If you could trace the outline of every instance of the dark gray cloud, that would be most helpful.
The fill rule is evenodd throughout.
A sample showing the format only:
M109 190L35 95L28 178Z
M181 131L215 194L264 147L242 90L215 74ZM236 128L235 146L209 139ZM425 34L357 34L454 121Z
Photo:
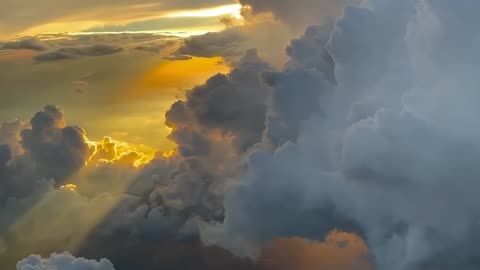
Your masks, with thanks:
M4 144L2 145L0 145L0 172L2 172L5 171L7 164L11 159L12 158L12 154L9 146ZM0 174L1 175L3 173L0 173Z
M31 129L24 129L21 133L21 143L26 153L32 160L40 176L47 178L55 178L59 184L62 180L71 175L76 171L84 166L88 159L89 155L89 147L85 140L85 132L77 126L67 126L64 119L63 110L59 107L50 105L45 107L43 111L37 113L31 120Z
M327 104L335 83L334 72L335 64L325 46L329 38L332 27L328 25L324 26L312 26L307 29L304 35L297 39L292 40L291 44L287 47L286 52L289 58L284 71L280 72L268 72L263 74L263 79L272 89L272 93L270 97L270 104L267 116L267 127L265 131L265 137L276 146L280 145L287 141L296 141L303 122L315 114L320 115L325 113L325 107Z
M233 136L235 145L240 149L245 149L259 141L264 128L267 95L268 89L261 79L262 72L270 70L269 66L258 58L255 50L248 52L237 67L228 75L218 74L209 79L204 85L196 87L187 93L186 101L175 103L166 115L166 121L169 126L180 128L197 128L201 130L218 130L226 136Z
M10 149L14 154L18 155L22 153L23 149L20 143L21 140L20 133L23 129L27 127L25 123L17 119L13 119L5 122L0 125L0 144L4 144L8 145Z

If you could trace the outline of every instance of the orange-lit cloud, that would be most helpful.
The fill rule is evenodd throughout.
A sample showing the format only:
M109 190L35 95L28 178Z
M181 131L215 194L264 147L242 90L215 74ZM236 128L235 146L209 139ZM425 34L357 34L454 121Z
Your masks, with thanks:
M333 231L324 242L313 241L302 238L284 238L274 241L270 247L263 250L259 258L259 264L268 270L326 270L330 269L343 270L349 270L353 269L362 270L369 270L373 268L367 260L368 248L363 240L358 235Z
M101 163L113 163L123 165L131 165L138 167L144 165L154 158L155 154L155 150L142 145L138 146L124 142L116 141L109 137L104 137L102 141L96 142L92 141L88 141L91 148L92 154L89 160L89 165L97 165Z

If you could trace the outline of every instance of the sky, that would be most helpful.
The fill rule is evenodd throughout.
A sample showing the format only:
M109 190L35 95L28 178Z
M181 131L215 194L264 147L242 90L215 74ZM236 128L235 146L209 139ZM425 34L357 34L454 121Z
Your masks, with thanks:
M42 1L24 0L19 1L7 0L2 10L0 24L0 36L7 37L47 33L76 32L104 29L120 29L140 31L151 30L183 29L208 31L218 27L218 23L210 18L229 14L238 14L239 4L229 0L220 0L198 1L194 0L166 1L141 0L137 1L124 0L118 1L75 1L63 2L55 0Z
M480 169L479 89L480 37L478 32L480 3L476 0L104 0L2 0L0 11L0 269L33 270L321 270L479 270L480 210L478 196Z
M137 47L152 41L170 42L163 51L153 54L142 51L115 52L100 59L80 59L71 62L36 64L32 59L36 50L4 50L0 56L1 86L3 94L0 113L2 119L18 117L26 119L44 104L63 104L83 127L89 130L92 137L99 139L107 135L136 144L142 144L151 151L156 150L169 151L175 146L165 139L169 131L163 124L165 120L163 115L171 103L186 90L202 82L215 73L229 71L221 58L195 59L184 61L165 60L171 51L180 38L223 29L220 17L227 16L239 19L241 6L233 1L86 1L64 3L60 1L8 1L0 22L0 35L5 41L20 40L32 35L41 43L49 43L55 48L69 41L72 46L99 43L122 43L127 46L134 46L113 35L121 33L131 33L132 39L138 39ZM98 114L105 115L93 124L88 120ZM164 38L154 36L160 34L173 36ZM21 103L17 102L20 96L24 96ZM111 40L103 34L110 33Z

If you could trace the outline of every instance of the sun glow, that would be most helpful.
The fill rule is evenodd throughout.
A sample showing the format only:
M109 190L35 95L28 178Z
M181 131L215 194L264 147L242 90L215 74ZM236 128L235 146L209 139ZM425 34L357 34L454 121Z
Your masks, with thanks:
M132 165L137 168L147 164L155 157L155 152L154 150L142 145L139 146L130 144L125 142L116 141L109 137L104 137L102 141L91 141L87 140L87 142L90 146L92 152L88 163L95 165L111 163L111 164Z
M190 89L204 82L210 77L218 73L227 73L230 69L223 61L222 57L204 58L195 57L187 60L163 61L138 78L131 82L123 92L118 94L117 98L123 100L133 100L161 95L166 104L171 104L177 100L177 95L183 93L182 90Z
M242 6L239 4L230 4L232 5L227 5L209 8L204 9L190 10L182 10L171 13L165 16L171 18L188 17L214 17L225 16L229 15L234 17L238 19L242 18L241 13Z
M72 192L77 190L77 185L73 184L68 184L61 186L60 189L64 189L67 190L72 191Z

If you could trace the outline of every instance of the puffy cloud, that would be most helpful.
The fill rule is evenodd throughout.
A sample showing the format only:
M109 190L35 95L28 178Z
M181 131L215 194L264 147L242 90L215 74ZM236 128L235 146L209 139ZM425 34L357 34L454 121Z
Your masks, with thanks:
M208 243L220 244L242 255L253 255L278 237L298 236L321 240L333 229L356 233L365 239L372 260L377 269L475 269L479 266L476 260L478 236L478 208L475 193L479 172L475 165L478 158L478 131L473 116L478 114L477 93L478 77L471 72L476 65L473 46L478 40L478 34L470 27L477 19L466 7L473 2L454 3L427 1L372 1L362 8L348 8L334 27L326 47L333 60L337 85L322 101L323 117L314 116L318 112L308 111L301 113L304 119L295 144L288 142L272 152L264 149L251 152L248 158L248 171L225 195L225 219L223 223L202 228L202 238ZM301 62L275 75L285 78L283 84L295 86L305 91L304 83L308 81L287 74L301 71L303 66L324 66L323 58L312 57L312 61ZM287 119L303 109L305 102L290 103L293 108L284 112ZM310 84L320 89L330 80L324 77ZM297 46L299 52L308 51L308 47ZM452 44L465 44L464 51ZM382 31L370 31L382 24ZM277 90L267 74L265 79ZM290 53L293 60L301 53Z
M18 270L38 269L39 270L114 270L112 263L107 259L102 259L99 261L92 260L88 260L84 258L76 258L67 252L60 254L53 253L49 258L44 259L37 255L32 255L18 262L16 268Z
M60 107L49 105L35 115L31 120L31 129L24 129L21 133L21 142L26 153L32 160L36 169L41 177L56 179L59 183L79 169L83 167L87 161L89 156L89 147L85 140L86 136L84 131L78 127L74 126L67 126L65 122L63 111Z
M287 47L286 52L289 57L289 61L286 65L290 68L296 68L315 69L320 72L323 73L326 78L333 82L335 81L334 69L335 65L331 55L324 47L330 38L331 31L333 26L329 24L324 25L317 25L308 27L303 36L299 38L292 40L289 46Z
M22 154L23 149L20 143L21 139L20 132L27 127L25 123L17 119L13 119L5 122L0 125L0 144L5 144L9 146L11 151L16 155Z
M237 67L228 75L218 74L209 79L204 85L195 88L188 92L186 100L175 103L166 115L167 125L180 129L196 127L200 130L219 130L224 136L232 136L236 147L243 150L259 141L264 128L264 123L266 108L267 87L260 78L261 73L271 69L268 65L260 60L255 51L251 49L245 56ZM175 140L179 145L182 150L182 140ZM172 139L180 139L184 137L174 135ZM190 139L199 138L195 136Z

